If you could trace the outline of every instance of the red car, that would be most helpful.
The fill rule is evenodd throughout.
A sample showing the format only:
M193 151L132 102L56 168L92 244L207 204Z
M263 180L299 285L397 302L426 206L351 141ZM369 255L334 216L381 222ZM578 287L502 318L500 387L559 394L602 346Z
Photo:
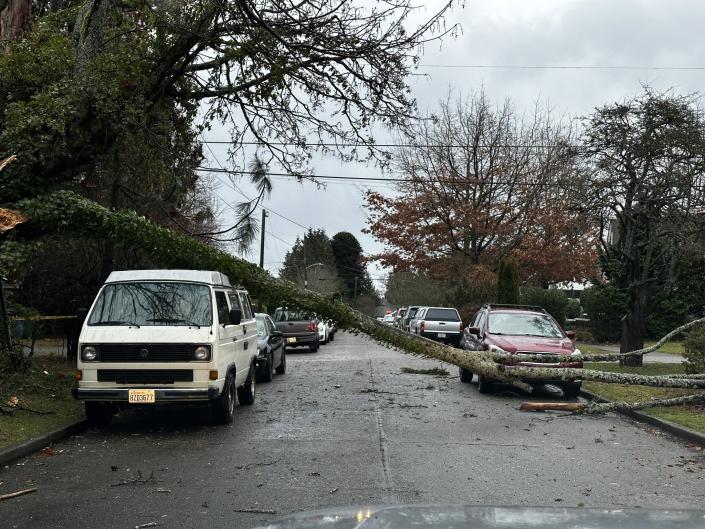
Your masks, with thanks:
M511 305L487 304L479 310L470 326L465 329L461 343L461 347L466 350L487 350L515 355L518 360L507 363L508 369L512 366L566 368L583 368L581 354L573 342L575 335L572 331L565 332L555 320L542 307ZM575 397L580 393L581 381L565 381L557 380L530 380L531 385L552 384L561 387L565 397ZM521 360L521 355L535 355L540 354L561 355L565 357L565 362L530 362ZM482 375L478 375L479 392L488 393L492 391L495 381ZM464 382L471 382L474 373L460 367L460 379Z

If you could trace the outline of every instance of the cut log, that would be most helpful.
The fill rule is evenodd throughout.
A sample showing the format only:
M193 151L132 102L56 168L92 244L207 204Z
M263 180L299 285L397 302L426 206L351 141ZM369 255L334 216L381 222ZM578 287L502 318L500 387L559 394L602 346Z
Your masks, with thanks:
M579 411L584 407L584 403L572 402L523 402L519 409L522 411Z

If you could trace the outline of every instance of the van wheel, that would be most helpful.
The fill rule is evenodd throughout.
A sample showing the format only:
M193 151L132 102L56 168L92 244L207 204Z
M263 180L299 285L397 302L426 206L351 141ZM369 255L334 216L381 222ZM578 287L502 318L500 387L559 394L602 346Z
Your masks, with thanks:
M466 383L468 383L472 381L473 377L473 373L464 368L460 367L459 370L460 381Z
M254 364L250 366L250 370L244 385L237 389L237 393L240 404L245 405L250 405L254 404L256 393L256 386L255 367Z
M84 403L86 419L91 426L105 427L109 426L112 420L114 409L114 407L110 404L99 402L88 401Z
M232 373L229 373L225 380L223 390L217 399L213 401L211 405L214 421L218 424L231 424L233 421L235 404L236 400L235 393L235 381Z
M276 373L281 375L286 373L286 350L287 349L283 348L281 354L281 359L280 364L276 369Z
M492 380L483 375L479 374L478 377L478 388L480 393L487 394L492 392L493 388L493 384Z

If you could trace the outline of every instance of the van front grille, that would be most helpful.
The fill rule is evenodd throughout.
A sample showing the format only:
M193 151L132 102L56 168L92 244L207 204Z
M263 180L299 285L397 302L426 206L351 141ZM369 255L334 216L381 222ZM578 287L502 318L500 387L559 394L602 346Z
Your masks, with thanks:
M106 369L99 369L97 373L98 382L115 382L121 384L172 384L175 382L189 382L193 381L193 371L176 369L166 370L152 370Z
M193 354L196 346L192 344L103 344L99 346L99 361L104 362L187 362L193 360Z

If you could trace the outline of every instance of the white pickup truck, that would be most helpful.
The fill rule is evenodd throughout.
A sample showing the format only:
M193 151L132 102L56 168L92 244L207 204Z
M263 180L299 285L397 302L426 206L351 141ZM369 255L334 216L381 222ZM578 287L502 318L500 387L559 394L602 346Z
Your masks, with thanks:
M459 347L462 334L462 323L458 312L455 308L439 307L424 307L419 310L415 316L414 325L416 333L422 336Z

